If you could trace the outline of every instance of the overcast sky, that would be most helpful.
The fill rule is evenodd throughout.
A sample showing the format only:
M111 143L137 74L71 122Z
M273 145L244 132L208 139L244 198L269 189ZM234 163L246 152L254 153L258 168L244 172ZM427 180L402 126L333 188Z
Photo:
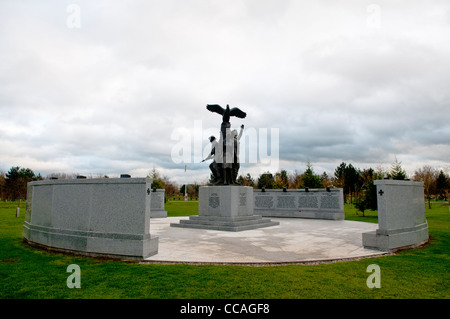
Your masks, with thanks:
M0 1L0 170L7 172L11 166L27 167L44 176L51 173L105 174L115 178L124 172L138 178L146 176L153 167L179 183L205 180L209 175L208 163L199 163L209 152L208 136L220 129L221 117L206 110L206 104L238 107L247 113L246 119L230 118L233 129L245 124L245 132L256 133L260 142L266 129L271 142L277 142L278 159L272 166L261 163L243 163L239 173L256 175L264 171L282 169L303 171L308 159L319 174L327 170L331 175L342 160L357 167L390 167L396 156L410 175L425 164L450 171L450 1L361 1L237 0L225 1L204 0L126 1ZM192 145L186 173L184 162L173 156L186 144ZM252 147L247 136L246 150Z

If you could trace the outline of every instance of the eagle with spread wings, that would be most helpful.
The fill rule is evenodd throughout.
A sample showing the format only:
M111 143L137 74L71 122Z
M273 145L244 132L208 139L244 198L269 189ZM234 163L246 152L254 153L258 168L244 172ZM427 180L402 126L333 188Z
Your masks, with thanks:
M223 118L223 122L227 123L228 121L229 123L230 116L234 116L240 118L244 118L246 117L246 113L236 107L230 108L228 104L227 105L225 109L219 105L217 104L207 104L206 108L210 111L213 112L220 114Z

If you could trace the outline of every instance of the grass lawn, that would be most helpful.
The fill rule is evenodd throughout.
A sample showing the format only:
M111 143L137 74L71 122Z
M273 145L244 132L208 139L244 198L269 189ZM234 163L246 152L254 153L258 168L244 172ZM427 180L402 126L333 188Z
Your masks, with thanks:
M197 215L198 213L198 201L167 201L169 202L165 203L165 208L168 214L168 217L183 216Z
M22 228L25 212L25 204L21 203L20 218L15 217L17 203L2 203L0 205L0 299L29 299L41 298L47 299L62 298L161 298L168 299L189 298L213 299L286 298L292 299L377 298L416 298L420 299L449 298L449 278L450 216L448 203L433 203L432 209L426 211L431 242L423 248L403 251L395 255L344 262L314 265L294 265L270 267L252 267L228 265L173 265L143 264L74 256L44 251L29 247L22 240ZM197 213L198 202L181 202L167 202L166 207L169 216L191 215ZM70 264L78 264L81 270L81 289L69 289L65 283L69 275L66 270ZM365 283L369 275L366 271L369 264L378 264L381 270L381 288L369 289ZM376 222L376 212L366 212L367 217L357 216L352 208L346 205L346 219L372 222Z

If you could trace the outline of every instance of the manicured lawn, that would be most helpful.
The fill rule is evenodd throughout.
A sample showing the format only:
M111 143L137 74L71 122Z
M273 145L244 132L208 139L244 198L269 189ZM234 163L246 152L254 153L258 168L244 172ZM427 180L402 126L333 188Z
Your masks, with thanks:
M345 219L347 220L360 221L367 222L378 223L377 211L366 210L364 213L364 217L361 212L358 212L354 205L346 204L344 205L345 215Z
M166 210L168 213L168 217L183 216L197 215L198 213L198 201L168 201L165 205Z
M48 252L29 247L22 240L22 228L25 212L25 204L21 204L20 218L16 218L15 214L17 203L0 203L0 298L149 298L233 298L237 299L258 298L287 298L291 299L332 298L416 298L421 299L450 298L449 279L450 216L448 203L434 203L432 209L427 211L427 217L431 238L431 242L423 248L403 251L395 255L344 262L314 265L296 265L269 267L254 267L223 265L176 265L142 264L82 257ZM197 214L198 202L169 202L166 206L169 216ZM78 264L81 270L81 289L69 289L65 283L69 275L66 270L70 264ZM365 283L369 275L366 271L369 264L378 264L381 270L381 288L369 289ZM373 217L357 216L346 204L346 219L376 222L376 213L366 212Z

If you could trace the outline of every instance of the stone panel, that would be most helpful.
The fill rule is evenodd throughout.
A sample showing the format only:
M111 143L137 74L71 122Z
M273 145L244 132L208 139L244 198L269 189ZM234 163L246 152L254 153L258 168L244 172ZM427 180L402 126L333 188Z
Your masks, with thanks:
M27 211L27 216L23 229L23 236L29 243L47 246L51 248L80 252L81 253L123 257L135 259L142 259L157 253L157 237L150 237L150 208L151 202L150 189L151 179L134 179L96 179L54 180L31 182L28 186Z

